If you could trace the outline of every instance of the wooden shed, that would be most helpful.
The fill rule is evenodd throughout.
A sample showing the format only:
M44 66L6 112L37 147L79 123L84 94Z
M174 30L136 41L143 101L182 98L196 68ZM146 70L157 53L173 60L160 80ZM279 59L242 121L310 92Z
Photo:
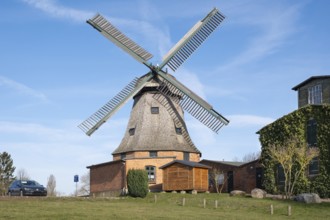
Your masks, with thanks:
M188 191L195 190L199 192L203 192L208 191L209 184L208 183L208 171L210 167L196 162L181 160L175 160L160 167L160 169L163 169L163 185L162 187L164 191Z

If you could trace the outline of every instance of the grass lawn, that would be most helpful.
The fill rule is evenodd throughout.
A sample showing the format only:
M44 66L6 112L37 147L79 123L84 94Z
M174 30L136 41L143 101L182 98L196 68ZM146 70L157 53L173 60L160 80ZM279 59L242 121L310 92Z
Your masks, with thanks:
M330 219L330 203L312 204L306 204L289 201L266 199L255 199L247 197L229 197L228 194L202 194L194 195L188 194L156 193L158 194L149 193L147 197L143 199L139 198L124 197L120 198L98 198L94 199L90 198L71 198L13 197L0 197L0 219L87 219L178 219L182 220L187 219L288 219ZM270 216L270 205L272 204L274 208L274 214ZM292 216L287 216L289 204L291 206ZM218 207L215 209L215 200L218 200ZM206 201L206 206L204 209L204 198ZM157 197L157 202L155 202L155 194ZM185 197L185 205L182 204Z

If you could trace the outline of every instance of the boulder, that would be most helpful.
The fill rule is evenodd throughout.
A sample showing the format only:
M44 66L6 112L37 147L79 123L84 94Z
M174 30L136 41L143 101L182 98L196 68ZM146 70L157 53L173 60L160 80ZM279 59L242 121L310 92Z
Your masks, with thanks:
M193 190L192 189L191 194L196 195L197 195L198 191L197 193L197 190Z
M246 193L244 191L238 190L234 190L230 192L230 196L245 196Z
M251 197L253 198L257 198L261 199L266 197L266 192L264 190L257 188L256 188L252 190L251 193Z
M304 193L300 194L294 197L294 200L299 202L303 202L308 204L313 203L321 203L321 200L318 194L314 193Z

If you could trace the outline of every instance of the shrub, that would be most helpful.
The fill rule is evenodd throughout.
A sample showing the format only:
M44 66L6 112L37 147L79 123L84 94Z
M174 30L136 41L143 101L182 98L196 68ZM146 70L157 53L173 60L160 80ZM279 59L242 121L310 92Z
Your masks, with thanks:
M148 175L146 171L144 170L134 169L132 169L128 171L127 178L127 182L129 195L130 195L133 197L138 197L145 198L148 193Z

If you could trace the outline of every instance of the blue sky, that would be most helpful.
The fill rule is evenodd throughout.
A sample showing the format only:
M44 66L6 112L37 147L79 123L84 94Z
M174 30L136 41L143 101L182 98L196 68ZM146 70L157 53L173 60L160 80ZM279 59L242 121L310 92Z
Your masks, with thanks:
M124 33L154 55L152 63L160 63L162 57L196 22L204 17L213 7L217 7L226 17L225 21L187 61L173 75L210 103L218 111L231 121L229 125L222 128L217 135L186 113L186 121L191 137L195 144L203 153L203 159L222 160L241 159L244 155L261 150L256 132L262 127L297 108L297 95L291 88L313 75L328 75L330 66L330 27L330 2L325 0L313 1L218 1L212 0L194 1L153 1L149 0L113 1L16 0L1 0L0 5L0 102L0 152L6 151L11 154L17 169L24 168L32 178L45 185L50 174L56 177L58 191L65 195L73 193L75 189L73 178L74 174L84 175L87 171L86 166L112 160L112 152L119 144L124 133L132 104L132 100L89 138L77 126L115 95L134 78L144 74L149 70L124 53L85 22L98 12L102 14Z

